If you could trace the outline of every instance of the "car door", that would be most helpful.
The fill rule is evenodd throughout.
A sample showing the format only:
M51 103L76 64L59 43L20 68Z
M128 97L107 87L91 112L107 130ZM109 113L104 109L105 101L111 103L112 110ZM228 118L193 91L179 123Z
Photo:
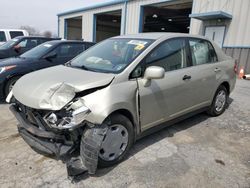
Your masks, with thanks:
M56 57L54 61L55 64L64 64L72 59L82 52L83 52L85 48L83 44L79 43L64 43L66 44L62 44L57 48L55 49Z
M157 47L145 58L144 63L145 68L152 66L159 66L165 68L165 78L156 80L151 80L151 84L149 86L145 86L145 78L137 78L140 98L140 117L141 127L142 131L152 127L160 123L174 118L185 112L191 106L190 99L192 95L193 91L190 87L190 79L189 77L191 72L190 61L188 57L189 51L187 47L187 42L185 38L178 38L174 39L171 39L163 42Z
M201 107L210 105L211 102L217 86L216 85L217 64L218 59L216 53L213 48L213 47L209 41L201 39L193 38L189 38L188 41L193 65L190 73L192 77L190 81L193 92L193 93L190 99L191 100L193 104L192 105L191 111Z
M144 87L144 79L138 79L140 98L141 128L144 130L162 122L176 118L191 112L210 105L216 88L216 77L218 76L217 63L217 56L210 42L206 40L193 38L184 39L178 38L180 39L173 39L162 43L159 47L152 51L145 61L146 67L151 66L162 66L165 70L165 78L158 80L152 80L150 87ZM185 45L185 51L184 48L184 43Z
M54 66L62 64L64 64L73 58L84 50L84 46L83 44L73 43L62 43L64 44L60 44L45 55L46 57L50 57L48 58L43 58L43 59L40 63L40 67L42 68Z
M27 38L29 39L25 38L27 39L23 39L18 43L16 44L13 50L15 51L16 55L20 55L33 48L37 46L38 44L38 39L34 38Z

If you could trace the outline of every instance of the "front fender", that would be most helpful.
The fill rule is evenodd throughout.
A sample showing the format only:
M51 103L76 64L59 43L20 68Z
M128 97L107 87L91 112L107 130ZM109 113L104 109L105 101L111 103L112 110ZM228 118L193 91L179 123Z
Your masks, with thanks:
M112 85L109 86L105 88L83 97L84 102L86 106L90 109L91 113L87 116L86 120L94 124L102 124L103 121L112 113L118 110L124 109L130 112L135 120L137 119L137 98L138 94L137 89L137 85L136 81L126 81L128 82L119 83Z

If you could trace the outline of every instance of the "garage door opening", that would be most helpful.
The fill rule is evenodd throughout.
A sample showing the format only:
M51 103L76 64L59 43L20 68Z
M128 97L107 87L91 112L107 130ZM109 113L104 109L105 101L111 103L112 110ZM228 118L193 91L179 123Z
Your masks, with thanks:
M118 11L106 12L108 13L97 14L95 18L96 18L96 23L95 40L97 42L99 42L105 39L115 36L120 35L121 25L121 10L116 10Z
M157 4L152 5L148 6L144 6L142 10L142 21L141 25L140 32L172 32L189 33L190 20L189 15L192 11L192 0L188 0L184 1L180 1L176 1Z
M80 16L81 17L76 17L68 19L65 20L65 38L69 40L81 40L82 38L82 17Z

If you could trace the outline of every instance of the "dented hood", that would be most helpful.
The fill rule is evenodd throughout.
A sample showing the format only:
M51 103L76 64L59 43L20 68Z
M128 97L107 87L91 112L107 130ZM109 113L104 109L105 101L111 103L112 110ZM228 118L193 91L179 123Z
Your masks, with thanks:
M20 78L16 83L13 88L13 94L16 99L23 104L32 108L38 109L53 110L59 110L72 100L77 92L83 91L89 89L106 85L110 83L114 77L114 74L100 73L95 72L87 71L80 69L72 68L61 65L50 68L45 69L30 73Z

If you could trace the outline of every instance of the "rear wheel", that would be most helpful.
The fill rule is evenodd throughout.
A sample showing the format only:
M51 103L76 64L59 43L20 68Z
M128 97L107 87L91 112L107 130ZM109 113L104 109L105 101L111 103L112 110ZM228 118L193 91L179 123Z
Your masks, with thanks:
M217 89L217 90L214 97L213 101L208 111L208 114L212 116L218 116L222 114L225 110L228 102L228 92L226 88L222 85Z
M12 90L14 85L16 82L20 77L13 77L15 78L11 78L11 79L7 81L7 83L5 87L5 96L7 96L11 90Z
M110 126L109 127L105 136L103 139L100 150L99 154L99 158L98 165L102 167L106 167L111 166L121 161L125 158L128 153L129 150L133 144L134 138L134 133L132 124L130 120L126 117L120 114L115 114L108 118L106 123Z

